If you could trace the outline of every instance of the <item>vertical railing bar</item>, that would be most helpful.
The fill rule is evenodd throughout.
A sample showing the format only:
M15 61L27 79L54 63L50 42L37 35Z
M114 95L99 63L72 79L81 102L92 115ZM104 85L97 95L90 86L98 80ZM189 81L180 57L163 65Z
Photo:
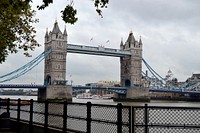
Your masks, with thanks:
M122 105L123 104L119 103L117 105L117 133L122 133Z
M87 123L87 133L91 133L91 106L92 106L91 102L87 102L87 119L86 117Z
M67 104L68 106L67 101L64 101L63 114L63 133L66 133L67 129Z
M2 98L0 98L0 112L0 114L2 110L1 109L2 109L2 105L1 105L3 101L2 102Z
M11 112L10 111L10 98L8 98L7 101L7 113Z
M135 109L132 105L131 109L132 115L132 133L135 133L135 121L136 123L135 114L136 116L135 112L136 114Z
M17 104L17 122L19 125L20 119L20 107L21 99L19 97Z
M48 131L48 107L49 101L47 100L45 100L45 111L44 116L45 114L44 127L44 133L47 133Z
M145 120L144 119L145 125L145 133L148 133L148 106L149 105L145 104L145 110L144 114L145 112L144 116Z
M1 106L2 102L2 98L0 98L0 112L1 114L2 104Z
M17 123L18 127L20 127L20 115L21 107L20 109L21 105L20 107L21 100L22 99L18 98L17 105ZM20 129L20 128L17 128L18 133Z
M29 133L33 133L33 99L31 99L30 102L30 110L29 113L30 111L29 122Z
M131 106L127 109L129 109L129 133L133 133L132 130L132 120L133 122L132 117L132 107Z

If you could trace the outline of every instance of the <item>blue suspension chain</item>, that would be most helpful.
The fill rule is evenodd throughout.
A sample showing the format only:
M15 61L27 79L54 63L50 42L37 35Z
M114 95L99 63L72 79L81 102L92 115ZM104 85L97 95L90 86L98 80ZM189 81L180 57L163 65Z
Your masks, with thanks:
M53 50L49 49L48 51L45 51L37 57L25 65L14 71L8 74L1 76L2 77L10 76L12 74L16 73L21 70L21 72L7 79L0 81L0 83L1 83L12 80L13 79L17 78L23 75L29 71L31 70L42 61L45 57L49 55L49 53Z

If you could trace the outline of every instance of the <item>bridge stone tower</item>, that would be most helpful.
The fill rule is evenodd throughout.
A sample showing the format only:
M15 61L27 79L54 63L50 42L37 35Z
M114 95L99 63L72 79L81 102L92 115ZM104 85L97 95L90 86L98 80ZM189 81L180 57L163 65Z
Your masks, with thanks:
M132 32L131 31L126 42L125 43L124 45L122 41L121 40L120 49L123 50L127 50L131 52L131 56L127 56L123 57L120 58L121 68L121 85L124 86L128 87L132 86L141 86L141 82L142 74L141 75L142 67L142 45L141 37L139 41L139 42L135 40L134 36Z
M131 56L128 56L120 57L121 69L121 86L125 87L129 87L127 90L127 94L125 95L115 94L118 95L114 97L117 99L113 99L116 101L118 100L121 101L140 101L144 100L145 101L149 101L149 89L142 86L142 50L143 44L141 39L140 37L139 41L135 40L135 38L132 32L133 31L131 31L125 44L121 41L120 48L122 50L126 50L131 52Z
M53 100L57 99L58 100L66 100L71 101L72 99L72 87L65 84L67 83L66 76L66 65L67 45L67 32L65 27L63 34L60 30L57 21L54 24L53 30L48 33L48 31L46 31L45 40L45 46L44 50L47 51L45 50L51 49L52 50L50 54L45 58L44 77L44 84L48 86L47 87L45 90L40 90L38 94L38 100L43 100L48 99Z

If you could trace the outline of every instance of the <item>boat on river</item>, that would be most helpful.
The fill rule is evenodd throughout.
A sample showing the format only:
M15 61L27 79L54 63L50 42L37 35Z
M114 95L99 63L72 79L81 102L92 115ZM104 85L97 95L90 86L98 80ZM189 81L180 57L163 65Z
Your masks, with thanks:
M90 93L81 93L83 94L79 94L75 97L78 99L92 99L92 94Z
M101 95L100 95L92 95L92 99L98 100L103 98L102 97Z
M102 96L98 95L93 95L90 93L81 93L83 94L79 94L75 97L78 99L96 99L94 100L102 99Z
M0 102L0 106L6 106L7 104L7 99L1 99ZM20 106L30 105L30 102L28 101L20 101ZM9 105L12 106L18 106L18 101L10 101Z

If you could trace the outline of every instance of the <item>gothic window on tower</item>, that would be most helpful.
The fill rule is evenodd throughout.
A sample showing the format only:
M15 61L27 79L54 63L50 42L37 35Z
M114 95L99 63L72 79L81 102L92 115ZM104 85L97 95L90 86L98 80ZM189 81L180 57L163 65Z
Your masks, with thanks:
M136 77L135 79L135 83L137 84L138 83L138 79Z
M138 66L138 61L136 61L135 64L135 66Z
M61 69L61 65L59 63L57 66L58 69Z
M136 55L136 50L132 51L134 52L134 55Z
M129 73L128 66L126 64L125 68L124 73L127 74Z

